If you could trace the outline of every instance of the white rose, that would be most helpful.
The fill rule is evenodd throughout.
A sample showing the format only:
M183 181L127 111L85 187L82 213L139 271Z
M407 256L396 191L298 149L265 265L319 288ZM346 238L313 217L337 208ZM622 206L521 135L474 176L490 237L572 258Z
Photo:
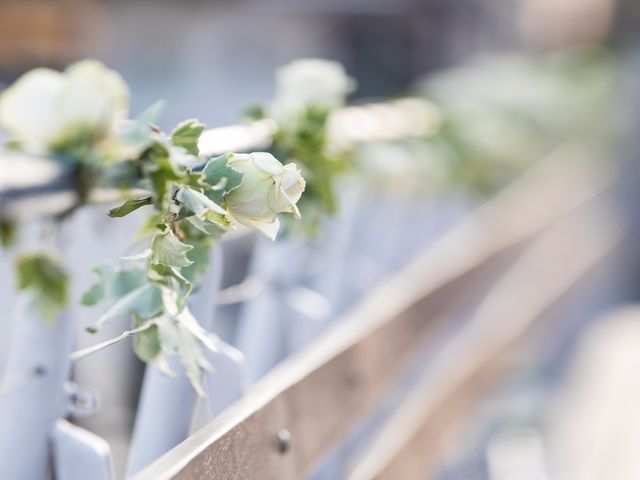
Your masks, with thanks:
M0 126L9 132L28 151L35 153L46 153L52 146L58 146L71 136L82 131L91 133L94 139L101 139L112 133L116 123L127 117L129 93L127 86L118 73L93 60L86 60L71 65L63 72L42 68L35 69L20 77L15 83L0 94Z
M347 74L343 66L339 62L321 59L301 59L279 68L276 72L276 94L274 103L272 107L275 117L280 119L294 116L308 107L316 107L329 110L345 105L346 97L355 89L355 80Z
M293 163L284 166L271 154L263 152L257 152L248 154L233 154L227 162L229 166L244 174L241 185L226 196L226 206L231 215L241 223L256 229L274 240L279 227L278 213L291 213L299 219L300 215L296 205L305 188L305 182L297 166Z

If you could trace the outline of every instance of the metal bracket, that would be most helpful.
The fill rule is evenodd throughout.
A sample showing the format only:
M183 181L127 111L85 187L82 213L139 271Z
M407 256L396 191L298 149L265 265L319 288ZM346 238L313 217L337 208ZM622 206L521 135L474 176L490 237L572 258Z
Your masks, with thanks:
M64 383L63 389L66 397L65 402L67 414L77 416L89 416L94 414L101 408L101 399L99 393L95 390L82 387L75 383L69 381Z

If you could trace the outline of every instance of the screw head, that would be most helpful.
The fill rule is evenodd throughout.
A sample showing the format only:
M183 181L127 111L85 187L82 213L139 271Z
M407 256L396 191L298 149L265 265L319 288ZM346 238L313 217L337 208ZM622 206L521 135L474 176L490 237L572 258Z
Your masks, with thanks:
M286 453L290 450L291 446L291 433L286 429L281 429L277 434L277 439L278 451L282 454Z

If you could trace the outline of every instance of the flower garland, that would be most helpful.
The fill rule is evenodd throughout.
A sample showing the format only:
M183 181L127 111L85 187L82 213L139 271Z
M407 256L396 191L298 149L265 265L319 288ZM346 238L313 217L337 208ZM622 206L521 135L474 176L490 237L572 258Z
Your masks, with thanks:
M19 79L0 96L0 125L13 135L9 147L28 153L48 156L73 167L77 182L79 205L87 201L93 188L100 185L140 189L149 193L131 198L109 212L110 217L123 217L140 208L149 208L150 213L139 234L148 247L137 255L125 258L127 267L101 266L94 269L100 280L83 295L82 303L90 305L102 302L107 305L106 311L88 331L94 331L116 316L129 315L133 318L134 350L140 358L171 375L165 355L177 355L196 390L202 394L201 376L211 368L203 349L216 349L216 338L200 326L188 309L188 297L208 268L210 247L223 234L241 223L274 239L279 229L278 213L289 213L298 218L300 214L296 205L305 189L305 181L294 163L283 166L271 153L226 154L211 159L200 155L197 142L205 126L194 120L183 121L168 136L153 125L161 106L155 105L133 120L126 120L128 89L119 75L98 62L89 60L72 65L62 73L44 69L33 70ZM67 304L68 277L57 259L50 254L34 254L17 260L19 287L30 292L41 314L51 319Z
M274 239L280 227L279 213L303 222L287 222L285 228L314 236L324 219L338 212L337 183L353 167L367 174L374 192L428 192L430 186L460 186L466 191L493 192L543 153L567 138L583 142L606 143L611 136L593 113L608 110L614 70L611 59L601 51L585 50L550 59L491 61L433 76L422 84L421 92L432 100L442 119L436 130L423 137L387 143L364 141L355 148L332 137L331 118L356 86L339 63L311 58L295 61L277 70L275 98L271 105L254 108L248 116L254 119L268 117L274 126L270 152L227 154L212 159L200 153L197 145L204 126L195 120L182 121L168 136L153 125L162 105L155 105L133 120L128 120L128 89L121 76L92 59L74 64L62 72L45 69L33 69L0 95L0 126L13 136L7 147L30 154L47 156L71 168L80 204L90 201L93 190L99 187L121 188L128 199L108 213L119 218L143 207L150 212L139 236L147 247L124 262L125 267L96 266L99 281L82 297L85 304L105 303L107 308L92 330L120 314L133 317L134 348L139 357L169 373L165 355L178 355L193 385L201 392L200 377L210 367L204 355L205 348L215 348L215 337L201 328L188 309L188 296L207 271L212 244L225 232L241 224ZM21 255L16 263L19 287L31 294L34 306L42 316L52 321L67 303L69 278L54 252ZM0 218L0 241L5 245L16 235L12 222ZM496 88L495 75L508 80Z
M347 96L356 89L356 81L346 73L342 65L334 61L310 58L296 60L276 70L276 91L274 101L268 106L259 106L249 110L250 119L272 118L276 126L271 151L276 157L294 161L299 165L307 182L307 188L299 207L303 214L302 228L309 237L316 234L324 217L334 215L339 210L336 195L336 181L350 169L352 153L349 146L339 145L330 137L329 126L331 114L345 105ZM297 227L289 225L290 230Z

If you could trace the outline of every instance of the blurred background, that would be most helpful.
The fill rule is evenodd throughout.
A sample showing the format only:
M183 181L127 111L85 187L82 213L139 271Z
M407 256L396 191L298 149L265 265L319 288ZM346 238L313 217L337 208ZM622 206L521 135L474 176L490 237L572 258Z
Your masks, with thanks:
M360 83L355 98L388 97L404 93L419 76L489 53L540 50L580 43L616 39L625 28L614 29L621 8L612 0L573 0L565 2L524 0L466 0L458 2L404 0L198 1L173 2L167 1L17 1L3 0L0 5L0 81L6 85L30 68L41 66L61 68L74 61L87 57L97 58L119 71L131 86L134 113L161 98L168 102L162 122L169 126L186 117L195 116L211 127L236 122L247 105L271 99L274 85L273 71L277 67L301 57L320 57L339 60ZM620 23L630 23L631 10L620 15Z
M636 300L640 291L637 205L640 200L637 133L640 117L640 3L630 0L185 0L0 0L0 91L32 67L45 66L61 69L75 60L95 57L121 73L131 88L131 112L137 114L160 98L167 102L158 124L167 130L185 118L196 117L210 128L240 123L248 106L273 100L275 68L304 56L339 60L359 83L349 102L357 104L409 95L424 97L438 108L443 130L423 143L363 145L356 156L375 187L347 205L368 213L352 224L351 249L360 244L368 260L350 264L351 273L336 270L323 279L331 284L322 295L331 300L336 314L341 314L448 231L463 215L564 142L574 141L622 170L615 187L616 211L629 231L622 253L592 285L582 291L563 315L568 320L544 331L545 346L519 360L474 419L472 433L454 449L437 478L449 480L640 479L640 417L636 409L640 394L640 325L637 315L618 314L598 321L612 306ZM74 381L101 394L100 411L73 420L110 441L118 474L124 476L143 368L126 342L75 365ZM136 225L136 217L116 224L103 216L104 207L89 207L79 214L66 248L74 251L74 299L92 279L88 266L116 258L125 251ZM347 459L376 424L375 419L350 436L314 474L312 478L342 478ZM225 267L223 285L228 287L242 280L252 268L250 254L257 241L244 238L227 248L232 268ZM220 306L215 327L222 338L237 346L241 305ZM0 297L9 311L14 302L10 254L0 256ZM419 175L388 182L388 159L412 163L411 156L420 157ZM375 212L396 213L387 239L368 242L376 233ZM306 315L303 303L322 309L322 298L298 295L288 315ZM78 347L119 334L125 321L107 327L98 338L79 337ZM34 242L42 227L33 219L22 226L24 245ZM90 310L71 307L78 319L92 315ZM410 182L412 191L408 200L403 190ZM9 338L0 341L6 354ZM271 365L256 371L256 379ZM407 210L407 201L420 206ZM349 274L357 281L343 283Z

